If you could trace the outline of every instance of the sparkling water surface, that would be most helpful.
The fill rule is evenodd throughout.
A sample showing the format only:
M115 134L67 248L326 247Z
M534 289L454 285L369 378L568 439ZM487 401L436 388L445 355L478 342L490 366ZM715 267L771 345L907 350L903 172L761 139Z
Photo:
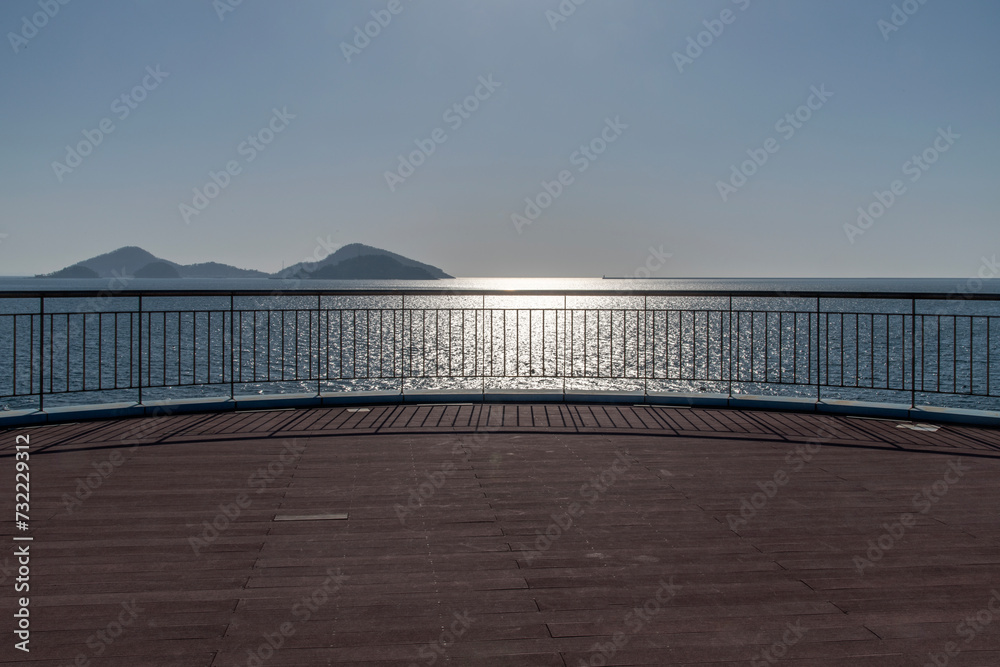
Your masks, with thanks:
M909 373L915 373L918 387L970 395L921 394L921 403L995 409L1000 377L993 377L1000 333L1000 302L961 299L963 293L1000 294L1000 280L918 279L703 279L469 278L431 281L123 280L67 280L0 278L0 313L39 313L38 298L9 298L12 291L101 290L96 298L46 298L47 332L46 387L102 390L46 396L46 406L135 399L136 390L111 387L138 383L138 334L136 297L117 296L121 289L143 291L145 385L169 385L143 389L143 400L219 395L378 390L521 388L677 391L813 396L818 372L826 383L860 386L823 388L823 397L910 402ZM26 318L20 318L15 338L12 317L0 317L0 349L10 362L0 362L0 400L10 408L37 406L37 397L9 395L38 385L30 367L29 340L39 340ZM267 295L233 297L233 308L244 313L231 321L229 296L156 297L157 290L259 290ZM747 291L872 293L873 298L740 297ZM426 289L467 291L548 290L557 295L451 294L421 295ZM953 299L912 301L891 296L893 292L952 294ZM643 296L646 291L686 290L719 293L693 297ZM295 295L300 290L357 291L358 295ZM369 290L392 290L391 295L364 295ZM920 363L909 369L912 345ZM909 317L913 311L918 314L915 336ZM14 342L20 365L14 378ZM630 292L604 296L601 291Z

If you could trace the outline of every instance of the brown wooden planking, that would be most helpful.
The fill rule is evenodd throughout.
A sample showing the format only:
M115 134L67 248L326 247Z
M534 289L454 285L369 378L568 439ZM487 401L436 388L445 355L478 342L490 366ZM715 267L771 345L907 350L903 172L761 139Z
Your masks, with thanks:
M249 425L254 433L265 431L312 432L334 430L398 427L454 429L464 427L473 429L491 422L509 427L578 430L582 427L663 431L675 430L687 433L732 434L736 432L772 436L783 432L786 439L811 439L831 418L811 415L784 416L774 413L727 410L704 411L655 408L609 408L605 406L477 406L432 406L425 408L414 406L374 406L368 413L350 412L342 408L259 412L248 415L196 416L197 420L215 419L216 426L202 427L197 423L181 425L172 421L191 418L187 415L165 418L175 427L159 429L172 437L243 433ZM1000 451L1000 442L994 437L991 442L965 436L965 427L948 427L933 433L923 433L895 428L896 422L880 420L860 420L851 418L836 420L840 427L827 436L851 441L892 442L939 449L961 448ZM460 410L466 410L469 417L459 419ZM117 424L132 424L137 420L123 420ZM853 427L860 422L866 426L864 430ZM313 413L317 415L306 419L300 415ZM574 412L584 416L579 420L574 419ZM447 409L448 418L441 418Z
M305 429L307 414L259 413L252 422L226 419L227 429L210 423L233 415L161 420L142 446L70 516L59 515L60 499L108 450L78 449L72 433L114 436L122 430L46 427L61 444L32 460L46 482L33 500L50 514L37 528L37 608L52 615L36 641L59 631L59 617L86 635L87 623L74 609L94 609L93 629L127 596L142 599L163 629L122 640L114 651L164 658L179 650L195 656L215 653L217 665L246 659L247 639L275 629L292 603L322 583L326 567L340 567L350 578L327 607L308 620L268 664L350 663L405 664L419 660L417 650L437 638L451 606L474 609L487 620L449 650L445 664L473 664L473 655L521 665L587 658L594 643L608 641L615 622L669 573L685 588L658 616L671 624L652 623L615 658L643 664L692 661L744 662L774 639L765 632L785 618L827 613L809 637L788 651L787 664L818 664L822 657L901 656L914 663L948 638L947 630L984 605L998 569L996 461L977 457L976 467L861 578L850 559L878 534L879 525L906 510L914 491L939 479L949 459L946 455L874 449L896 435L895 423L850 424L850 440L868 447L826 447L745 525L730 531L725 519L785 462L786 456L822 418L808 415L707 411L681 427L698 437L668 437L659 415L692 411L606 406L485 406L379 406L364 414L328 408ZM305 450L200 557L186 544L191 531L241 491L249 474L280 454L282 438L304 432ZM547 552L526 560L533 540L577 494L581 484L607 468L617 450L627 450L634 464ZM401 525L392 508L446 460L456 465L445 484ZM947 441L936 449L978 454L996 451L997 431L942 426ZM269 514L342 510L350 504L351 520L311 529L270 523ZM491 433L453 455L454 429L491 423L502 423L519 434ZM340 435L352 431L384 428L392 415L406 418L407 436ZM724 430L744 423L749 432L783 439L733 440ZM989 660L995 643L985 635L967 655ZM366 630L357 618L407 630L406 634ZM907 448L932 450L929 439L904 436ZM606 432L602 435L570 434L580 426ZM215 429L211 443L197 442L196 435ZM579 637L548 636L554 626ZM223 606L221 611L194 611L204 604ZM189 608L194 626L179 622ZM71 632L57 644L72 649ZM728 651L713 653L727 636Z

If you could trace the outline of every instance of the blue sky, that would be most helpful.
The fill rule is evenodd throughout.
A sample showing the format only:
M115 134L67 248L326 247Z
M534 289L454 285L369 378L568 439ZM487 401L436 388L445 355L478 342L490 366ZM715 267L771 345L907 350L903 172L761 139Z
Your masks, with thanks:
M671 254L656 276L970 276L999 249L998 210L1000 4L986 0L952 2L704 0L696 1L502 0L244 1L227 12L207 0L6 1L0 5L0 78L2 82L0 275L46 272L123 245L139 245L162 257L184 263L214 260L271 271L347 242L364 242L429 262L457 276L557 276L630 275L658 248ZM67 149L96 137L102 122L114 128L68 171ZM343 49L374 19L392 19L347 59ZM435 147L411 173L398 162L420 148ZM791 136L775 127L778 120L797 112L804 118ZM887 207L862 230L857 208L879 212L878 191ZM211 173L227 186L200 202L193 191L213 191ZM911 158L925 152L937 160L914 170ZM460 127L449 107L466 102ZM820 103L812 89L833 94Z

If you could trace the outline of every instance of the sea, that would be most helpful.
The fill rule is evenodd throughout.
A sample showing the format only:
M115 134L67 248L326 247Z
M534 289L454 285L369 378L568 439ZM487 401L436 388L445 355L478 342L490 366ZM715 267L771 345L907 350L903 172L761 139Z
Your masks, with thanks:
M0 277L0 410L38 406L38 381L45 382L45 406L134 400L141 382L144 400L300 392L526 389L583 389L607 391L671 391L815 397L1000 410L1000 279L956 279L464 278L428 281L228 279L47 279ZM97 297L45 297L45 341L41 339L37 292L97 291ZM198 295L199 291L262 293L232 298L239 319L229 318L230 296ZM138 299L122 291L142 291L142 328L138 323ZM649 296L649 292L697 292L691 296ZM931 294L947 298L911 300L900 295ZM156 296L164 290L193 292L188 296ZM300 291L337 293L300 295Z

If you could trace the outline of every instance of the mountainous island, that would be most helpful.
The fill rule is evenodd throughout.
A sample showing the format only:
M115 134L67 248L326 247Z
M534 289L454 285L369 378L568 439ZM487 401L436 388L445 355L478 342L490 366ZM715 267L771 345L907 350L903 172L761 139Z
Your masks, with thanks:
M430 280L452 278L449 274L436 267L388 251L358 243L352 243L315 262L301 262L272 274L252 269L244 269L225 264L213 262L184 265L158 257L139 247L128 246L82 261L49 274L39 274L37 278L89 279L121 276L148 279L171 279L188 278L211 279L249 278L345 280L366 279L410 280Z

